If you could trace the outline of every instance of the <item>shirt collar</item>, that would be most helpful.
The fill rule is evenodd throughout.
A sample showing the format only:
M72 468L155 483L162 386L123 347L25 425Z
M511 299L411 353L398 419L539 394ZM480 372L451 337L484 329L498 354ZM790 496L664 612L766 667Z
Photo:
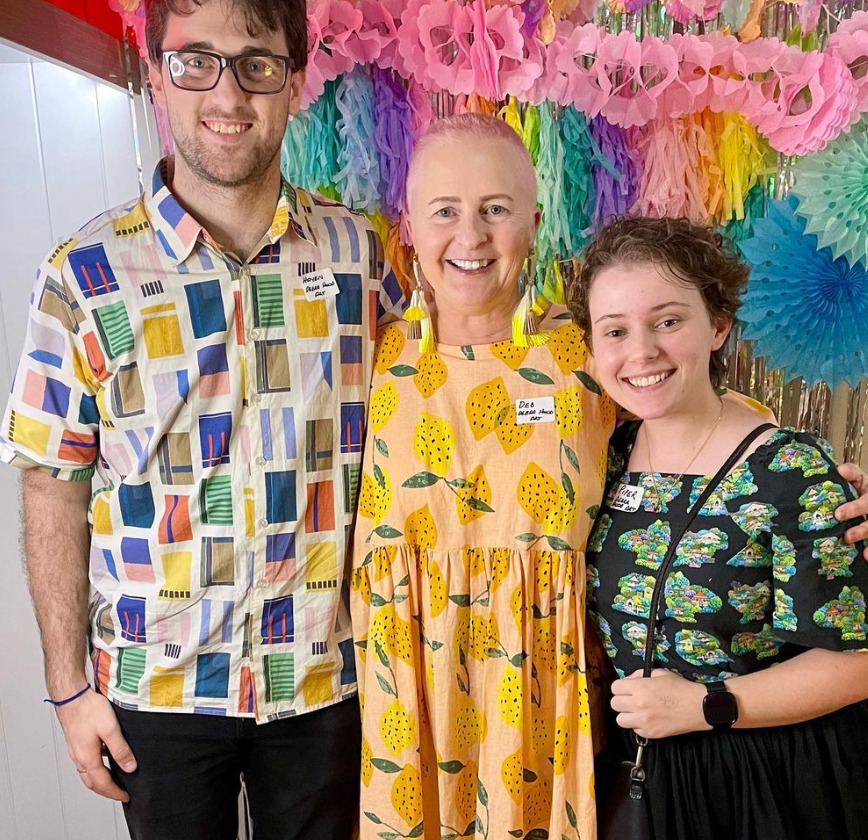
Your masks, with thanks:
M145 193L145 202L153 228L164 252L174 265L182 264L189 256L200 237L219 250L218 246L199 222L181 206L168 185L169 158L163 158L155 168L150 189ZM293 234L309 242L312 238L301 208L297 191L288 182L283 181L280 195L270 227L265 235L263 244L274 244L291 228Z

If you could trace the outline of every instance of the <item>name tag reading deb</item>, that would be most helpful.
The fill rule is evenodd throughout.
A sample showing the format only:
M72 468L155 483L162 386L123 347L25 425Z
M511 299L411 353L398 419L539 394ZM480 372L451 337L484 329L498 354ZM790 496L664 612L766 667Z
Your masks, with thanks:
M619 511L632 512L636 511L639 507L644 494L644 488L640 486L626 485L621 484L618 489L614 499L610 505L611 508Z
M555 421L555 409L553 396L528 399L517 399L515 405L517 424L535 424Z
M339 292L339 288L333 272L331 268L324 269L306 274L301 277L305 298L309 301L330 297L335 297Z

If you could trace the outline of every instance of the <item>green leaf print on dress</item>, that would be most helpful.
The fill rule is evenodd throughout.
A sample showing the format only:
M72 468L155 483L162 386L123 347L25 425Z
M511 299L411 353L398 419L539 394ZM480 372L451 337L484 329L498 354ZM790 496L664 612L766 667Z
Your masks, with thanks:
M821 484L813 485L805 490L799 498L799 503L805 509L799 516L799 531L811 531L826 530L837 525L833 510L846 501L846 496L842 487L834 482L826 481Z
M618 545L623 549L637 554L636 564L654 570L659 568L668 548L671 537L670 525L658 519L645 529L634 529L621 534L618 539Z
M853 573L850 567L858 555L856 547L845 543L839 536L829 536L813 540L813 547L812 558L820 561L818 574L825 575L827 580L832 580L838 577L852 577Z
M631 573L620 578L618 582L620 593L614 597L613 608L617 611L640 617L647 618L649 614L651 598L655 582L655 577L648 575L643 575L639 573Z
M722 605L722 599L709 589L693 583L681 572L677 572L669 576L664 587L664 598L666 606L665 615L683 623L696 623L695 615L713 613L719 611Z
M866 624L866 605L865 598L859 587L844 586L836 599L832 600L816 611L813 616L813 621L821 627L840 629L843 641L859 640L865 640L868 635L868 624Z
M712 634L697 630L683 629L676 632L675 637L675 649L678 655L687 662L696 666L705 666L722 665L731 661L731 659L722 648L719 641Z
M829 470L829 464L820 454L815 447L793 441L781 447L767 468L772 472L779 473L800 469L804 478L827 474Z
M726 502L743 496L748 496L756 493L758 488L754 483L753 476L749 466L741 464L719 483L718 487L713 491L697 516L718 516L727 514ZM710 479L707 475L694 480L689 501L689 507L694 504L707 486Z
M714 562L714 556L717 552L728 548L728 538L725 532L717 528L699 530L699 532L689 532L684 535L676 550L676 558L672 566L687 566L691 568L699 568L703 565Z
M731 647L732 653L739 656L754 653L760 659L776 656L783 642L776 638L772 625L766 623L760 632L756 633L746 632L740 633L733 637Z
M741 614L740 623L745 624L765 618L770 606L772 594L771 587L768 581L761 581L755 585L743 584L733 580L732 587L728 594L728 602L735 610Z

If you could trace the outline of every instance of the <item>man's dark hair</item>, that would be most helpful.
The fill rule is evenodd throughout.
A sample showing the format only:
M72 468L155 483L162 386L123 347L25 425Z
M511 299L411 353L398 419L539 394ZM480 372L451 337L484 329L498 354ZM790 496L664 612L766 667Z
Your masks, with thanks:
M270 33L281 31L285 34L293 71L302 70L307 64L307 24L305 0L222 0L230 12L239 11L243 14L247 30L251 37L255 37L264 31ZM188 15L207 2L220 2L220 0L146 0L146 38L149 57L156 65L162 58L164 40L169 14Z

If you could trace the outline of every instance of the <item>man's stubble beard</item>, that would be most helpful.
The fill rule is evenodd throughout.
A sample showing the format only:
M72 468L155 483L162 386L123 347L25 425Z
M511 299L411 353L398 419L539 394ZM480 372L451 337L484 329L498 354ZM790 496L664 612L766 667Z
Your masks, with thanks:
M239 170L232 174L220 171L221 157L219 151L207 149L203 142L191 138L184 133L175 131L170 114L175 151L183 160L190 173L210 186L225 189L243 187L258 183L267 177L271 171L275 158L279 155L283 136L276 138L272 149L267 139L263 139L253 147L246 157L236 164ZM245 165L242 169L242 160Z

